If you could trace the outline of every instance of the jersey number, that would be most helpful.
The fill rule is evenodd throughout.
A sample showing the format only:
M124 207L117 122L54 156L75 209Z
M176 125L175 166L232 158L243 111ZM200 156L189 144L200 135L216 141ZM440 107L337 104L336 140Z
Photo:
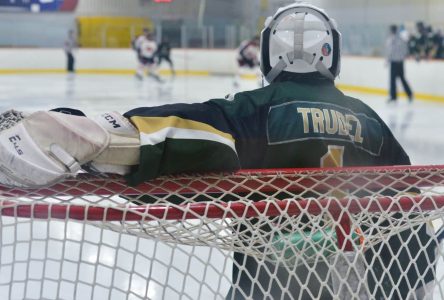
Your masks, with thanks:
M328 150L326 154L321 157L320 162L320 167L324 168L329 167L342 167L343 165L344 146L330 145L328 145Z

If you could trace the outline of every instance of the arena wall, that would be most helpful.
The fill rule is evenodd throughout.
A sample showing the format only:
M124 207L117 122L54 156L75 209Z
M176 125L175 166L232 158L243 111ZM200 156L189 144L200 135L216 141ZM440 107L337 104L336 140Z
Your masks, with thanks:
M387 95L388 77L388 68L386 62L381 58L345 56L342 61L342 70L337 83L344 89L376 94ZM65 66L65 53L60 49L6 49L0 49L0 74L53 73L63 73ZM179 75L229 75L234 74L236 67L236 51L230 50L178 49L173 49L172 57ZM76 54L76 66L79 73L102 74L133 74L136 67L135 53L128 49L80 49ZM444 102L444 85L440 83L441 74L444 74L444 61L431 60L418 62L410 59L406 64L406 75L416 94L417 99ZM163 65L161 71L166 71L167 65Z

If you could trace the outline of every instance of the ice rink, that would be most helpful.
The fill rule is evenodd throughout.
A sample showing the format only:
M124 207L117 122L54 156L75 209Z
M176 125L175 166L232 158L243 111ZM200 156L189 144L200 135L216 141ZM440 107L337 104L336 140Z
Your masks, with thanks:
M228 291L231 270L230 263L222 251L197 247L170 246L113 232L79 224L60 226L61 222L53 222L49 227L39 223L32 225L26 222L16 230L6 222L2 222L2 241L6 246L1 249L2 264L6 264L13 259L23 262L0 269L0 299L142 299L145 295L152 299L178 299L179 294L185 292L190 296L184 299L221 299L223 291ZM79 75L72 77L60 74L46 75L37 74L33 75L0 75L0 102L2 111L13 109L30 112L58 107L69 107L83 110L88 116L113 110L121 112L140 106L154 106L179 102L200 102L213 98L221 98L235 91L232 77L179 76L175 78L168 78L162 85L150 80L140 82L131 76L117 75ZM410 156L413 164L444 164L444 141L442 131L444 127L444 104L419 101L410 104L404 99L399 99L398 103L387 104L384 96L343 92L362 100L372 107L385 120ZM256 89L257 83L253 80L244 80L238 90ZM130 276L128 270L135 269L146 278ZM189 261L185 253L191 251L200 259ZM23 263L28 256L36 258L34 266ZM80 248L80 240L92 241L87 248ZM41 241L32 245L28 242L30 235ZM3 284L12 278L18 283L9 287ZM166 265L175 264L175 272L167 272ZM47 266L39 263L49 253ZM187 271L193 274L185 279L180 271ZM93 243L100 238L103 244L99 248ZM87 283L94 281L98 284L93 290ZM92 270L95 263L101 264L98 270ZM42 242L50 236L52 244ZM84 262L80 266L74 263L80 259ZM209 258L213 265L204 265ZM134 257L134 251L144 254ZM65 263L58 263L63 256ZM56 278L63 278L61 285ZM442 276L441 263L438 272ZM38 279L44 277L43 285ZM115 250L118 244L119 251Z

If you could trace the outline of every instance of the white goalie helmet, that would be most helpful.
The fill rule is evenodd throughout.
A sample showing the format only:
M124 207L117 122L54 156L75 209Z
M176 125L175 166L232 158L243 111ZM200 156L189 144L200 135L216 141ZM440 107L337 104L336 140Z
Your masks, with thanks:
M303 3L296 3L281 8L271 17L267 18L264 28L261 33L261 70L267 82L271 83L277 76L283 72L302 74L319 73L328 78L333 80L339 75L340 67L341 35L337 29L336 21L328 17L324 11L312 5Z

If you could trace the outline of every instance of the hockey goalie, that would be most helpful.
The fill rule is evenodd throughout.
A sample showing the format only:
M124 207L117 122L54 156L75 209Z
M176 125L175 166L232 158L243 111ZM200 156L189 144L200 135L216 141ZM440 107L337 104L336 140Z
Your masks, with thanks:
M235 94L231 100L213 99L202 103L165 105L157 107L139 107L123 114L113 112L90 118L77 111L63 108L52 111L40 111L27 115L12 111L2 114L0 122L0 182L5 185L32 188L50 185L78 173L82 168L91 172L110 172L124 175L131 186L162 175L186 172L231 171L241 168L290 168L379 165L410 165L408 156L382 120L373 110L359 100L345 95L335 87L334 81L340 72L341 36L334 21L322 10L311 5L299 3L280 8L273 17L268 18L261 34L261 71L267 85L259 89ZM367 280L375 289L374 295L376 299L389 297L393 285L397 285L400 292L399 298L406 299L411 286L419 296L433 281L434 275L427 262L434 261L434 247L427 245L426 225L415 229L422 240L401 241L397 235L389 243L393 249L404 243L411 250L397 254L399 265L391 263L395 252L388 245L369 253L367 259L378 257L378 264L387 266L369 273ZM274 266L267 272L260 271L257 262L252 258L236 252L233 258L246 269L233 271L233 280L239 283L238 290L231 290L227 299L243 299L245 294L254 299L275 298L299 298L299 287L291 285L285 290L278 288L289 277L288 270ZM412 266L408 252L413 253L417 247L428 248L416 258L418 263ZM254 287L254 277L264 286L278 287L265 292ZM387 280L383 287L374 283L387 276L397 281ZM328 298L329 290L321 292ZM399 278L400 271L407 276ZM278 274L273 279L269 274Z

